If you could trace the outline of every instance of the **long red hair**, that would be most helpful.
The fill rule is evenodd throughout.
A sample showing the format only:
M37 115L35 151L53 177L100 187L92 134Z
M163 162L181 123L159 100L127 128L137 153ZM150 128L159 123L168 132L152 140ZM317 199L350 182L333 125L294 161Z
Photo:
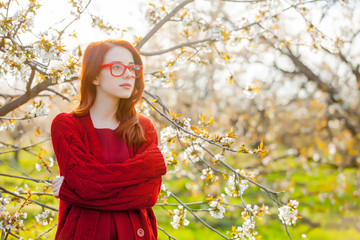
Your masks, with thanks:
M132 54L135 64L143 65L139 52L135 48L131 43L123 40L109 40L94 42L90 43L84 52L80 80L81 78L80 87L80 102L76 109L72 112L80 117L88 113L95 100L96 94L96 87L92 82L99 73L101 64L103 64L103 60L106 53L112 48L116 46L122 46L129 50ZM143 77L143 73L136 79L134 89L131 96L126 99L120 99L116 114L116 118L121 124L116 133L122 134L127 145L131 146L135 144L140 144L146 141L143 130L139 122L135 108L135 105L141 100L145 85Z

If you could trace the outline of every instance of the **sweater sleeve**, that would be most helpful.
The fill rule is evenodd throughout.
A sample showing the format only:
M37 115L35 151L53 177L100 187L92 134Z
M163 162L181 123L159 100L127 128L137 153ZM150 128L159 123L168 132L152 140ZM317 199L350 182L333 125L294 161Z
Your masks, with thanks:
M55 154L60 168L60 172L65 178L60 190L60 199L79 204L87 204L91 201L101 201L105 204L104 200L110 201L109 204L129 203L136 198L141 198L146 196L146 199L154 199L144 189L152 188L158 186L159 179L161 180L161 175L165 174L166 170L166 166L162 154L158 148L156 142L150 138L141 147L140 153L120 164L109 164L103 165L90 154L83 141L80 133L75 124L59 114L53 121L51 128L52 141ZM151 131L155 130L153 126L148 127Z
M128 210L135 209L148 208L152 207L156 204L160 190L162 181L161 177L157 177L138 184L126 187L119 188L116 192L106 198L100 199L84 199L78 195L73 193L68 187L66 182L63 182L64 186L61 187L60 195L60 199L81 207L99 210L116 211Z

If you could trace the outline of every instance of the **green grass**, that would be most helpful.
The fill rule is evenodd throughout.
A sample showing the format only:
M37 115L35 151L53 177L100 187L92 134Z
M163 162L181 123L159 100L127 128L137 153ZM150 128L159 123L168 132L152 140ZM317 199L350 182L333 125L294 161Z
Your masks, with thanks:
M327 192L334 188L336 181L336 175L328 169L312 169L318 173L314 175L309 175L305 174L304 170L299 168L294 170L291 174L288 188L293 187L294 191L285 195L287 197L291 199L300 199L299 213L304 219L299 219L297 223L296 227L290 226L288 228L293 239L302 239L301 234L306 234L309 240L360 240L360 232L354 229L354 221L358 218L359 213L358 202L360 201L349 194L351 188L347 189L342 195L334 196L335 204L327 197L322 203L317 195L318 192ZM223 239L222 237L206 227L187 213L187 218L190 222L189 226L177 230L172 228L170 224L171 219L161 207L157 206L154 209L158 221L158 225L171 235L177 239L193 240L202 240ZM259 239L264 240L290 239L287 234L283 226L277 218L276 208L272 207L272 216L265 217L263 223L257 223L257 230L262 237ZM47 226L42 226L36 223L34 217L42 211L40 207L35 205L25 207L28 214L25 224L27 230L20 234L25 238L35 238L55 224L56 220ZM199 214L204 220L223 234L229 237L226 232L231 230L232 225L241 226L242 220L239 212L231 214L230 218L218 219L210 218L208 213L201 212ZM167 186L185 202L202 201L203 195L196 195L186 188L186 183L193 183L189 179L185 178L176 181L170 180L166 181ZM21 161L18 163L18 167L35 177L44 179L50 176L45 170L38 172L34 169L34 165L37 161L36 156L34 156L22 151L20 157ZM44 184L0 176L0 185L14 192L15 186L22 186L25 182L34 192L36 187L41 188ZM244 199L246 203L257 202L259 195L266 199L266 194L260 193L256 187L249 187L246 192ZM265 185L269 186L273 183L278 183L288 177L273 173L261 177ZM58 201L52 197L34 197L32 198L57 208L58 206ZM1 163L0 168L1 173L20 175L17 171ZM305 220L308 219L315 223L320 223L321 227L311 228L307 225ZM53 239L55 234L55 228L40 239ZM159 230L159 240L169 239L163 232ZM20 203L8 208L9 211L16 211L20 205ZM283 170L284 166L281 162L274 166L278 170ZM344 204L352 205L346 210L342 210L338 209ZM348 172L347 176L350 180L354 173ZM289 159L290 165L293 165L294 159ZM174 199L169 199L169 203L175 203ZM236 201L232 200L232 203L240 203L240 200ZM6 154L0 157L5 160ZM17 239L12 236L7 239ZM310 192L304 195L304 191ZM207 207L204 204L202 208ZM169 207L170 210L175 207Z

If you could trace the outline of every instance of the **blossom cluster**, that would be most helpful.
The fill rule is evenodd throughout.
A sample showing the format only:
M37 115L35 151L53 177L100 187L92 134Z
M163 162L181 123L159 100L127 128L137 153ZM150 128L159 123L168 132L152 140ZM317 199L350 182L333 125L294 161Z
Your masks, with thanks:
M28 105L28 116L32 117L36 117L43 116L47 115L49 111L47 104L46 104L41 100L38 102L34 101L33 104Z
M13 132L14 132L15 128L15 123L12 119L8 125L6 122L3 122L0 126L0 132L4 132L9 130Z
M22 213L24 212L18 211L12 215L7 211L6 206L7 205L11 202L11 198L8 196L4 197L6 198L2 197L0 199L0 215L1 213L0 229L1 229L5 231L13 229L23 229L24 227L24 221L27 217L27 213Z
M175 129L170 126L167 127L161 130L160 135L160 137L161 143L165 143L169 145L173 143L174 143L174 139L176 138L177 132Z
M223 218L226 210L224 206L223 207L225 196L224 194L219 195L216 199L210 198L209 200L209 204L211 208L209 209L210 213L211 216L215 218Z
M55 215L55 212L49 212L51 211L47 209L45 210L41 213L36 216L35 217L36 221L40 224L45 226L46 225L50 224L53 220Z
M225 187L225 192L230 196L234 197L238 197L243 194L243 193L248 187L248 180L244 179L236 180L242 177L237 177L234 172L233 176L229 176L228 181L228 185L229 186ZM242 170L236 169L236 172L240 174L249 178L249 179L253 179L255 176L255 172L251 172L247 174L243 168Z
M154 1L154 3L149 3L149 7L146 11L145 16L146 21L151 24L156 24L164 17L165 17L170 6L162 1L156 0L158 1ZM158 7L159 6L161 7Z
M234 143L234 139L229 137L223 137L220 139L220 143L225 147L229 147Z
M270 215L269 208L269 207L264 205L261 207L254 205L252 208L250 204L248 204L245 209L241 214L244 221L241 227L237 227L233 226L232 228L232 232L227 234L229 234L233 235L231 239L242 240L254 240L257 238L254 236L258 235L258 233L255 229L255 221L254 217L256 217L261 221L262 221L262 217L266 214Z
M299 202L295 200L290 200L290 202L285 206L278 208L279 212L279 214L278 215L283 224L289 225L293 224L295 227L297 219L299 218L297 208L299 204Z
M225 156L222 154L216 154L214 158L212 160L214 164L216 164L225 160Z
M200 178L205 181L205 184L210 185L215 182L218 181L218 176L215 176L212 169L211 168L207 168L202 170L202 176L201 174Z
M187 210L182 207L184 206L180 205L177 207L179 208L172 211L170 211L170 215L174 216L173 217L171 222L170 223L173 227L174 229L178 229L179 227L183 227L188 225L190 222L185 218L186 216Z
M40 161L41 159L41 163L35 163L35 167L37 171L41 171L43 167L53 167L54 165L54 159L53 157L49 157L49 163L46 162L45 159L44 160L41 156Z
M256 230L255 229L255 224L250 218L246 218L242 225L237 227L235 226L232 227L232 231L230 234L229 232L227 233L232 235L232 238L230 239L239 240L253 240L257 239L254 237L258 234Z
M17 212L13 215L12 215L7 211L3 212L2 213L2 219L0 222L0 229L5 230L5 231L13 229L13 228L18 229L23 229L24 227L24 222L23 222L27 217L27 213Z
M159 199L164 201L164 203L167 203L167 199L171 194L171 192L167 190L167 189L163 183L161 186L161 189L159 195Z
M247 208L243 210L241 214L243 219L246 219L252 217L256 217L260 220L262 220L262 218L265 214L270 216L269 207L263 204L260 208L258 205L254 205L252 208L251 204L247 204L246 207Z
M182 23L186 30L189 31L198 31L200 30L205 31L209 29L211 27L210 26L207 22L201 15L199 12L194 9L192 9L188 10L184 9L180 17L182 17ZM188 29L188 27L190 27L193 29Z

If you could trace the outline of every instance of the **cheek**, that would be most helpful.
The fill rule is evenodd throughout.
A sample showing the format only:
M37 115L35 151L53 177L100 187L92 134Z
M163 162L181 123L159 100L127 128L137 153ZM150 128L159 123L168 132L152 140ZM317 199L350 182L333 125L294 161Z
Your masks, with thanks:
M98 78L104 80L106 80L113 77L110 72L110 69L104 69L98 74Z
M98 76L98 78L101 84L104 85L108 85L114 83L116 83L116 81L115 81L113 76L111 76L110 72L101 72Z

